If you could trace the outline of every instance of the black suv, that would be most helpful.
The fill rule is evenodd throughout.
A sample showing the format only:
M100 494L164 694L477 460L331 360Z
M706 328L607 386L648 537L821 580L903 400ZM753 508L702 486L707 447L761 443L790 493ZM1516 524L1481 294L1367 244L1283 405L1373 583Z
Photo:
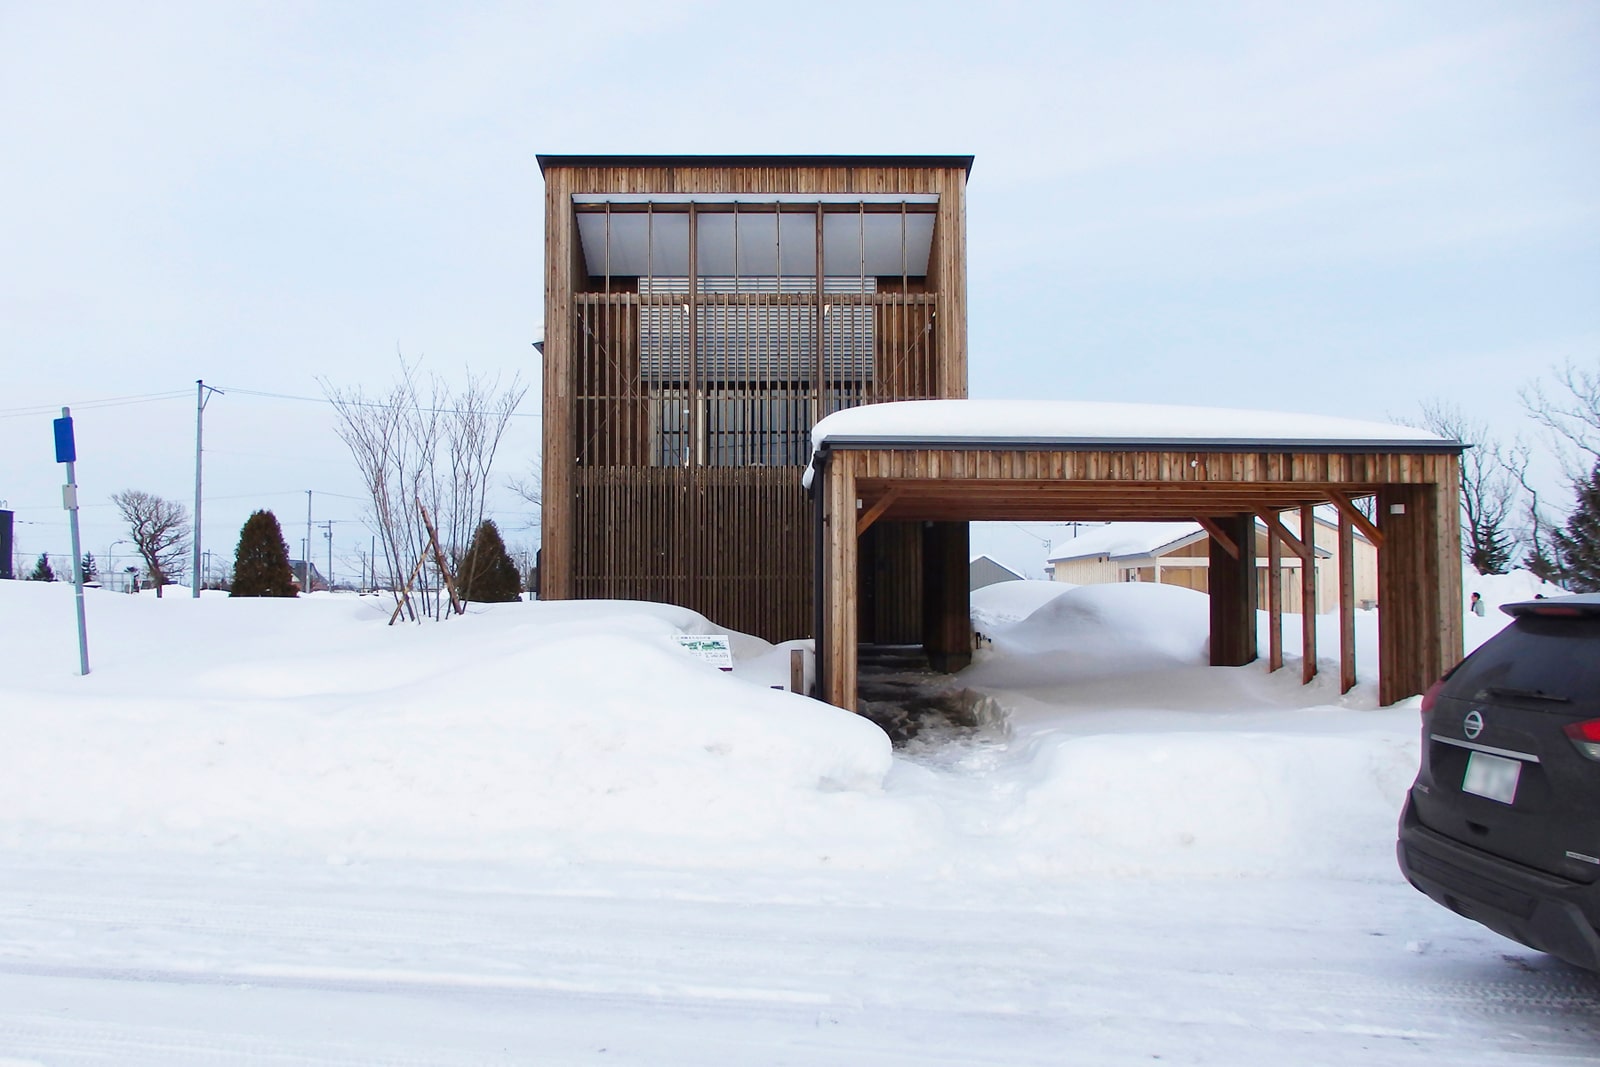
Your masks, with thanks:
M1506 936L1584 968L1600 971L1600 593L1505 604L1513 622L1446 674L1423 698L1421 766L1402 813L1397 850L1400 868L1410 883L1435 901Z

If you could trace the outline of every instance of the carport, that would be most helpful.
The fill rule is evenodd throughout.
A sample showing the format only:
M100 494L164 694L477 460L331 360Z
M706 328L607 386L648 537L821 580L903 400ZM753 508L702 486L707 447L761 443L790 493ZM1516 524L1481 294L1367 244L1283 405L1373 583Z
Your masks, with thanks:
M1284 526L1282 513L1299 512L1299 530L1310 530L1315 507L1335 509L1341 542L1339 594L1341 692L1356 684L1351 532L1357 528L1378 547L1380 631L1378 674L1379 703L1390 704L1422 691L1462 655L1459 505L1459 442L1407 427L1320 416L1167 406L1057 402L938 400L868 405L831 414L816 426L806 482L814 498L817 543L816 624L820 697L852 711L857 703L859 540L876 522L920 523L923 646L940 669L957 670L971 659L968 521L1199 521L1210 534L1210 660L1213 665L1242 665L1257 660L1255 521L1268 528L1269 670L1283 667L1279 569L1285 552L1309 562L1314 547ZM1315 616L1302 613L1303 682L1316 673ZM1302 581L1312 582L1312 567L1302 566Z

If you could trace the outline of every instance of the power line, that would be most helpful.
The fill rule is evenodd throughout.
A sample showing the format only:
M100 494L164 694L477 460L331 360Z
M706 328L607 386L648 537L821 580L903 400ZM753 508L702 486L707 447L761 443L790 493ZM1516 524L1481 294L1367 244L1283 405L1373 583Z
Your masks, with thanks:
M336 402L326 397L314 397L255 390L234 386L229 386L227 392L257 397L284 400L332 405ZM391 404L373 401L343 400L338 402L350 406L389 410L396 406ZM419 411L432 414L480 414L480 412L458 409L419 407ZM511 417L542 419L542 413L527 413L513 411Z
M74 403L70 406L78 410L104 408L146 403L161 402L188 397L188 389L180 391L122 396ZM59 405L50 405L21 408L0 409L0 418L20 418L47 414L54 415L59 411Z

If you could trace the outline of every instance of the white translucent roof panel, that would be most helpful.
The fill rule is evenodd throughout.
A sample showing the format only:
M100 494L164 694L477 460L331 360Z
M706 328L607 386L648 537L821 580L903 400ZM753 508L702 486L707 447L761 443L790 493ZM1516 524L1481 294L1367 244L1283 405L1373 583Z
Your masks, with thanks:
M811 276L815 274L816 219L811 213L709 212L698 215L699 244L696 268L701 276ZM935 218L927 212L866 214L843 212L823 215L824 275L832 277L927 275ZM684 212L627 213L579 212L577 222L587 270L593 276L687 276L689 217Z
M723 205L740 204L762 205L783 204L864 204L875 205L890 204L931 205L940 202L937 194L892 193L888 194L842 193L833 194L811 193L807 194L795 193L612 193L572 193L574 205L619 204L686 204L690 203Z

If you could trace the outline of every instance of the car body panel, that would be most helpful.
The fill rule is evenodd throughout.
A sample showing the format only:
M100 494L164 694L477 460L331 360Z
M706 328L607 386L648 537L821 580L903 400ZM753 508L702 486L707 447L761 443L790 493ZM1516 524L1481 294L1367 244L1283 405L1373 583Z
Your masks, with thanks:
M1583 754L1564 730L1573 724L1600 718L1600 596L1508 604L1514 622L1447 674L1425 704L1420 767L1402 815L1397 856L1408 880L1431 898L1510 937L1583 966L1600 969L1600 762Z

